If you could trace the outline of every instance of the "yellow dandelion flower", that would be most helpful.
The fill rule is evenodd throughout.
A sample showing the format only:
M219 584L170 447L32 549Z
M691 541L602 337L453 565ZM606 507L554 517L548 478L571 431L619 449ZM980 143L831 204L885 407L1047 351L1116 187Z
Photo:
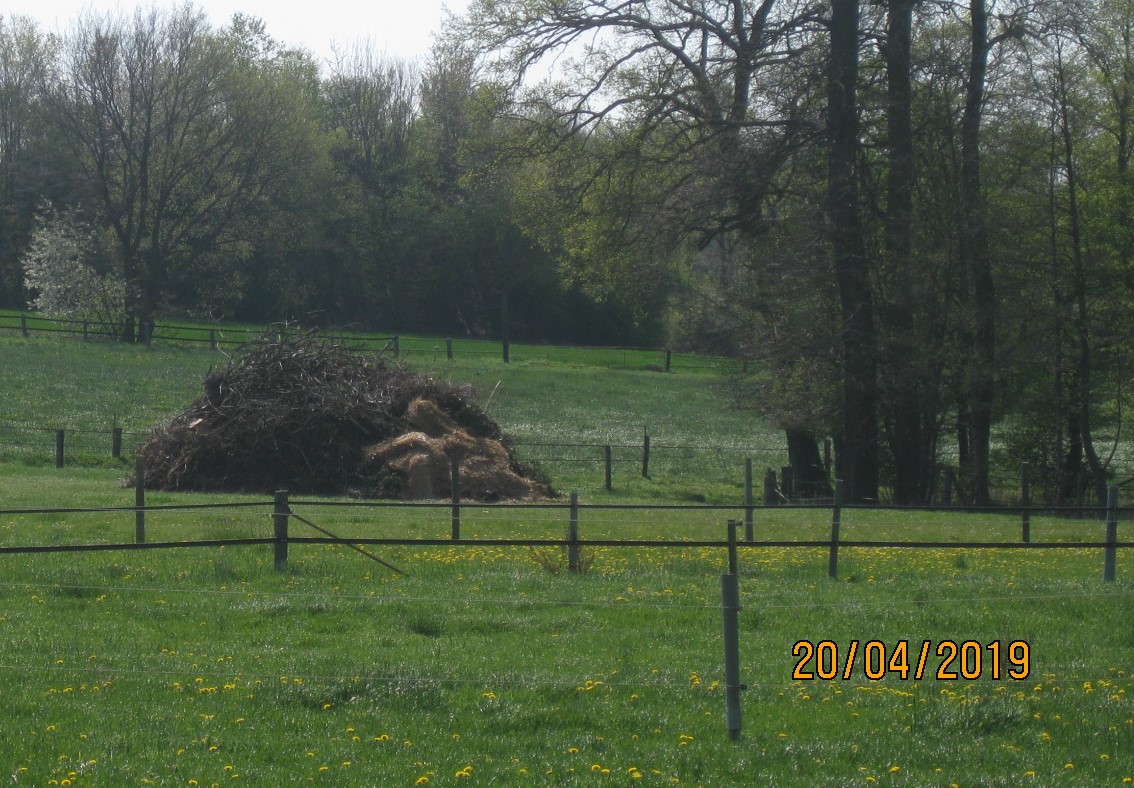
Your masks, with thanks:
M415 781L415 785L424 785L429 783L429 777L422 775Z

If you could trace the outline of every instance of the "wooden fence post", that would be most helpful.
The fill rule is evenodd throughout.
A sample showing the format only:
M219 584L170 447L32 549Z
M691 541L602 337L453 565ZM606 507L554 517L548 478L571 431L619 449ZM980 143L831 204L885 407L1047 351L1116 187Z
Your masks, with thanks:
M210 346L212 351L218 351L218 346L216 334L215 329L209 329L209 338Z
M29 335L29 332L27 322L27 318L25 314L21 314L20 319L22 336L26 339Z
M670 348L666 348L664 354L664 371L667 373L671 372L672 368L672 352Z
M749 542L754 541L753 511L753 467L751 458L746 458L745 463L744 497L745 499L745 540Z
M1031 539L1030 503L1030 481L1029 466L1027 462L1021 462L1021 482L1022 532L1021 537L1023 543L1030 543Z
M842 480L836 479L835 483L829 558L828 575L831 579L837 578L838 568L838 552L841 523L841 512L843 493Z
M55 468L63 468L65 456L64 450L65 438L65 431L61 429L56 431L55 450Z
M461 540L461 501L460 470L462 458L458 452L454 452L450 457L451 493L451 540L456 541Z
M446 338L446 346L447 360L453 360L453 340L450 338Z
M114 427L112 430L112 457L116 459L121 459L122 442L123 430L119 427Z
M135 543L145 543L146 539L145 506L146 506L145 487L146 463L143 455L137 454L135 458Z
M643 450L642 473L643 478L649 478L650 443L651 440L648 432L644 432Z
M84 320L82 323L82 342L88 342L88 332L89 330L88 325L88 321Z
M274 565L276 571L283 571L287 568L288 554L288 523L290 516L289 495L287 490L278 490L274 496L274 510L273 514L274 530Z
M573 491L570 495L570 502L568 532L568 571L573 574L578 573L580 568L579 557L579 550L578 493Z
M604 456L605 478L605 488L608 492L612 490L612 446L608 444L603 446Z
M400 358L400 336L394 336L392 340L393 350L394 356L396 360Z
M1106 546L1104 554L1104 581L1111 582L1115 581L1116 567L1117 526L1118 488L1112 485L1107 488L1106 527Z

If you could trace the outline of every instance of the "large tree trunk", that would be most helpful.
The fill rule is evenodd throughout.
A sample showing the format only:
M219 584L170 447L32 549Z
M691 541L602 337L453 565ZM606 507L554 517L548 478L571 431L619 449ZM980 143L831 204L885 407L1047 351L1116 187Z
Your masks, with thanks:
M982 188L980 138L989 46L988 33L988 15L984 0L970 0L971 32L970 64L966 88L966 97L961 126L961 184L962 214L959 246L969 285L969 312L972 328L964 339L969 348L967 410L960 421L967 434L968 457L963 469L971 500L977 504L990 500L989 464L990 440L995 388L995 292L989 248L986 205Z
M1058 54L1056 74L1063 159L1063 171L1066 179L1067 201L1067 223L1071 246L1072 278L1074 293L1074 330L1076 354L1075 368L1071 386L1071 428L1073 435L1073 449L1067 459L1069 469L1073 457L1086 460L1095 497L1099 506L1104 506L1106 499L1105 468L1094 445L1092 425L1093 377L1093 347L1087 291L1086 263L1083 246L1082 225L1079 203L1079 187L1077 162L1071 115L1069 91L1061 49ZM1077 480L1077 497L1085 492Z
M933 351L920 340L916 314L921 296L913 269L913 194L915 175L912 116L911 52L912 40L912 13L917 0L890 0L886 40L888 161L884 275L887 293L884 305L879 307L880 337L883 349L880 384L882 408L889 446L894 460L893 499L900 504L927 503L933 486L937 424L935 386L930 374L932 367L925 357Z
M878 499L877 358L872 301L863 233L856 163L858 144L857 96L859 7L857 0L833 0L831 11L831 45L828 81L828 218L835 273L840 296L843 380L842 405L842 438L838 472L843 481L846 502L864 502Z
M795 493L797 498L814 499L831 497L833 492L827 470L815 436L811 431L796 429L787 429L786 434L788 449L789 463L792 469Z

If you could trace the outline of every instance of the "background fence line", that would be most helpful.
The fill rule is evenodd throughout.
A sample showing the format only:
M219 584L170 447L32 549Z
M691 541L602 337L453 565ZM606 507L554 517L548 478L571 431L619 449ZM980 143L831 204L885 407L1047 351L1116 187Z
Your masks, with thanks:
M606 480L605 489L614 490L614 469L633 469L633 478L645 471L649 479L681 474L683 467L693 463L703 466L707 458L717 461L725 475L731 466L738 484L750 461L758 472L761 463L774 480L774 485L755 494L766 505L815 501L828 504L833 498L798 488L792 480L795 475L791 466L781 465L778 473L771 468L785 460L786 449L715 446L668 445L647 434L642 443L532 442L513 441L521 462L552 466L593 468L596 475ZM0 447L31 452L53 460L60 468L77 457L81 460L108 458L121 460L151 435L151 430L73 426L61 428L24 424L0 424ZM1027 506L1033 502L1028 476L1023 473L994 475L994 486L1001 499ZM939 487L934 503L940 507L976 511L980 508L967 504L946 485ZM1073 505L1085 513L1093 508L1085 501ZM941 466L942 477L957 473L951 466ZM1122 489L1134 483L1134 478L1114 482ZM750 482L744 478L746 492Z
M606 355L605 364L661 372L720 370L747 371L747 360L676 351L667 347L639 346L598 346L525 343L488 338L406 337L401 335L335 331L320 333L324 339L341 343L354 350L389 355L394 358L410 355L438 357L443 354L448 360L464 356L490 356L503 358L506 362L532 355L568 356L578 352ZM140 335L137 342L149 346L155 343L208 345L214 350L238 347L266 333L284 336L301 333L301 329L285 324L276 324L263 328L207 326L170 322L155 323ZM0 312L0 330L30 337L35 334L62 335L85 341L104 340L119 341L122 326L105 322L46 318L35 315Z

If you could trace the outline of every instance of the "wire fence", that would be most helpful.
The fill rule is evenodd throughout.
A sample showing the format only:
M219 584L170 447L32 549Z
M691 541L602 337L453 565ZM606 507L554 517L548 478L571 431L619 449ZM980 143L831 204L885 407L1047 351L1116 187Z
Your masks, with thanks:
M519 343L483 338L458 339L439 337L421 337L328 330L320 333L322 339L338 343L358 352L376 353L398 359L409 357L452 360L458 358L497 358L509 362L575 364L670 373L674 372L728 374L747 371L747 362L743 360L677 351L664 347L624 346L575 346ZM208 346L215 350L236 348L266 334L284 336L301 333L301 329L285 323L265 327L205 326L190 323L160 322L144 328L134 341L146 345ZM88 342L123 340L123 325L87 320L51 319L32 314L0 312L0 330L24 336L60 336Z
M628 480L641 478L660 481L690 477L726 487L745 488L747 495L768 505L779 503L831 502L833 485L826 482L803 484L794 480L795 475L788 461L786 448L670 445L646 435L642 443L606 444L581 442L513 441L512 446L520 463L543 471L554 481L562 476L575 485L589 477L596 481L603 479L607 491L623 487ZM37 425L0 423L0 459L19 460L31 463L53 463L60 468L70 464L102 466L125 463L152 433L136 429L79 427L54 428ZM994 499L1004 505L1056 504L1052 491L1029 483L1027 466L1013 474L1001 469L990 474ZM946 507L964 507L967 499L956 468L940 467L932 503ZM1121 490L1134 486L1134 465L1115 462L1110 469L1110 476ZM1064 503L1085 513L1091 504L1088 486L1080 484L1078 500ZM705 502L706 496L687 491L681 494L686 501Z
M938 507L841 506L813 504L781 507L580 503L574 495L569 501L531 504L342 501L277 495L212 503L147 505L143 498L133 506L2 508L0 516L7 523L0 558L25 554L233 547L271 550L276 571L286 571L292 552L322 546L348 547L396 572L398 558L369 553L371 547L396 547L413 551L506 549L555 550L555 571L584 572L586 551L635 549L696 551L719 555L730 571L722 577L722 601L675 602L629 598L536 599L515 597L387 594L323 593L254 589L184 588L88 581L0 583L0 587L50 592L79 599L108 594L151 595L191 612L199 595L221 596L243 606L315 602L323 612L338 606L405 604L416 607L457 606L464 610L510 605L576 608L616 613L629 608L666 614L675 610L711 614L698 628L712 633L718 615L724 613L724 672L690 678L637 674L597 679L604 686L672 693L717 693L725 699L729 735L740 733L737 612L740 592L731 602L726 589L767 549L806 551L816 576L839 577L839 556L859 549L1020 551L1049 550L1099 551L1105 582L1115 580L1117 552L1134 544L1118 540L1118 519L1134 516L1134 508L1120 509L1114 487L1108 506L1089 511L1103 522L1070 520L1081 511L1052 507L973 507L963 513ZM193 681L239 681L413 688L420 686L472 686L531 690L596 686L595 672L547 665L515 667L504 653L500 671L472 675L442 663L423 662L408 670L313 669L298 653L286 658L281 650L278 664L209 669L192 666ZM160 656L101 652L95 664L89 654L51 654L52 663L1 661L0 670L15 675L56 672L71 676L80 664L84 674L101 678L180 679L188 673ZM1067 602L1067 593L996 598L1001 609L1014 603L1032 609L1038 601ZM761 615L789 614L802 608L840 606L759 601ZM783 690L784 680L747 681L744 686L758 695ZM945 596L915 604L975 605L980 600ZM1131 598L1131 592L1097 592L1078 596ZM799 660L795 672L814 666L821 674L825 662ZM973 641L977 648L977 678L984 643ZM986 515L974 523L963 523L969 514ZM121 538L133 523L134 541ZM862 599L847 603L861 611ZM1107 678L1089 673L1086 680ZM920 522L938 515L937 523Z
M0 546L0 554L119 551L236 546L271 546L277 570L286 568L292 545L344 545L366 554L365 547L546 548L562 551L568 571L579 571L582 551L598 548L708 549L722 552L735 565L737 551L758 548L817 548L827 551L827 576L837 578L840 551L855 548L888 549L1098 550L1102 558L1104 581L1115 580L1118 550L1134 546L1118 538L1118 521L1134 519L1134 507L1118 507L1118 489L1112 486L1106 508L1035 506L945 508L841 505L837 491L834 503L767 507L754 505L582 504L574 493L566 503L497 503L370 501L349 502L290 498L286 492L277 492L272 500L248 500L220 503L147 505L143 488L136 486L135 506L0 509L0 517L111 515L134 522L134 540L113 539L109 527L102 541L71 542L54 535L49 544L12 539ZM960 530L939 524L936 531L913 538L893 526L860 528L854 518L864 513L908 517L945 513L994 515L994 527L982 520L979 530ZM173 531L147 531L150 515L190 511L194 516L224 515L225 534L212 538L173 538ZM617 529L644 530L633 526L648 522L652 536L625 536L605 526L597 535L584 532L587 525L601 513L617 514ZM269 512L273 528L269 535L253 523L266 523Z

